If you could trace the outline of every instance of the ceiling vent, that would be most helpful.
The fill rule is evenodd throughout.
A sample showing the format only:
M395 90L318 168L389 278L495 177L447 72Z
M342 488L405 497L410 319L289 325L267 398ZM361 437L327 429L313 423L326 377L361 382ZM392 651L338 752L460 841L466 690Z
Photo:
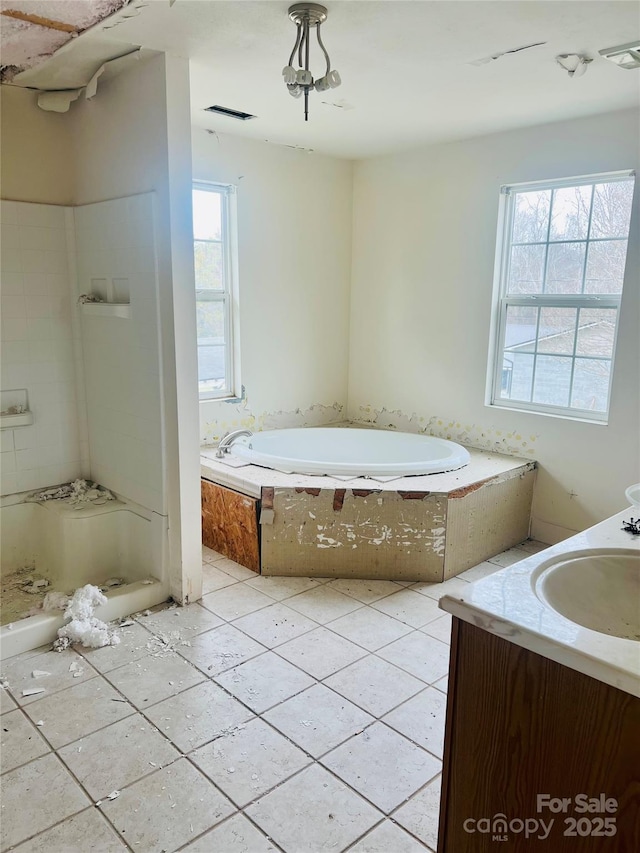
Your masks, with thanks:
M623 69L631 69L640 67L640 43L636 41L631 43L601 50L599 52L600 55L609 60Z
M221 115L239 120L244 121L256 118L256 116L245 112L235 110L218 105L213 105L204 109L208 112Z

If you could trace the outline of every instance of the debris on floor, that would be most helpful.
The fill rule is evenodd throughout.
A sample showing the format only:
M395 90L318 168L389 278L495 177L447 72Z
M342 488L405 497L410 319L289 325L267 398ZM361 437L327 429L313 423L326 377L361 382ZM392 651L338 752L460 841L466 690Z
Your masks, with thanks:
M146 647L153 657L163 657L176 651L179 646L191 646L190 641L184 639L179 631L169 631L171 632L160 634L154 634L146 644Z
M31 688L27 689L22 689L22 697L28 697L34 695L41 694L46 692L45 688Z
M72 482L56 487L33 493L29 496L28 501L33 502L39 502L51 500L67 500L68 505L76 509L81 509L89 504L100 506L112 500L116 497L110 492L97 484L83 479L78 479Z
M97 606L106 604L107 600L98 587L88 584L75 591L65 611L65 619L71 620L58 631L58 638L53 645L54 651L62 651L74 642L90 648L99 648L104 646L118 644L121 640L108 625L94 616L94 611Z
M112 577L104 581L100 586L100 587L103 592L109 589L124 585L126 581L122 578Z
M51 675L51 673L43 670L37 670L37 669L32 671L32 677L36 679L39 678L46 677Z
M40 579L42 580L33 581L23 587L23 591L32 594L36 594L40 592L50 586L50 582L45 579Z
M25 617L40 612L41 602L51 589L50 582L36 567L35 555L33 561L28 565L7 571L3 570L0 586L0 597L1 619L3 625Z
M50 612L60 610L65 610L68 605L70 600L69 596L64 593L55 591L52 591L47 593L42 603L42 608L43 612Z

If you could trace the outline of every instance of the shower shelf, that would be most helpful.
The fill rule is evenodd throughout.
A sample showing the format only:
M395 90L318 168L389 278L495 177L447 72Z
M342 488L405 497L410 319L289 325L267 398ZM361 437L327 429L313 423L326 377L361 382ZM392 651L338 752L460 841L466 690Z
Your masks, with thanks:
M28 426L34 423L33 413L29 410L24 412L15 414L0 413L0 429L11 429L24 426Z
M112 317L118 317L127 319L131 318L131 307L130 303L86 302L81 304L81 309L83 314L88 314L93 316Z

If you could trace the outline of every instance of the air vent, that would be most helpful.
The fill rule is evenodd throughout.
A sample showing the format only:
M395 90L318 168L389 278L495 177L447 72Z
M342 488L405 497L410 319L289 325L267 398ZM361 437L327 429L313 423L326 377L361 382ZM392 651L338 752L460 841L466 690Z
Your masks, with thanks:
M239 120L244 121L256 118L256 116L245 112L235 110L218 105L214 105L204 109L208 112L222 115Z

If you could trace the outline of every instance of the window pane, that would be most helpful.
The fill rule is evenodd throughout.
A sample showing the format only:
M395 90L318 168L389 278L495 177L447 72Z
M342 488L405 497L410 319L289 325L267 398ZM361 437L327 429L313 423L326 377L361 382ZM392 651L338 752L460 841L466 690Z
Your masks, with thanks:
M582 282L586 243L558 243L560 244L549 244L546 281L544 289L545 293L564 294L573 294L582 292Z
M627 240L616 240L612 241L589 243L585 283L585 292L597 294L620 294L622 290L626 258Z
M534 383L533 401L542 404L567 407L569 403L569 390L571 378L571 371L572 359L558 356L539 355L536 360Z
M602 412L606 412L610 377L611 362L606 360L601 361L588 359L577 359L575 365L571 401L571 407Z
M527 243L547 240L551 194L550 190L516 193L514 201L514 216L512 241Z
M587 235L592 192L592 185L575 187L561 188L554 191L552 204L550 238L552 240L585 240Z
M617 309L581 309L580 313L576 355L612 358L617 316Z
M198 345L208 344L208 345L224 343L225 329L225 307L222 301L198 301L196 304L197 322L197 331Z
M538 335L538 344L537 348L539 353L573 354L577 313L577 309L550 307L552 308L542 308L540 312L540 323Z
M521 245L512 247L509 273L508 290L509 294L526 294L541 293L544 273L545 245Z
M501 374L501 389L500 394L501 398L527 402L531 401L531 395L534 355L517 351L504 351L503 364Z
M195 240L222 240L222 213L221 194L215 191L193 190L193 216L194 236Z
M197 290L204 289L213 289L220 290L224 289L222 244L195 241L194 248L195 282Z
M590 238L596 238L613 237L626 238L629 232L631 210L634 182L630 180L626 181L610 182L595 185L591 231Z
M201 393L209 391L225 390L225 349L223 344L218 345L206 346L198 346L198 371L199 389Z
M534 352L538 313L538 309L534 307L522 306L507 306L507 313L504 346L505 350L516 350L520 352Z

